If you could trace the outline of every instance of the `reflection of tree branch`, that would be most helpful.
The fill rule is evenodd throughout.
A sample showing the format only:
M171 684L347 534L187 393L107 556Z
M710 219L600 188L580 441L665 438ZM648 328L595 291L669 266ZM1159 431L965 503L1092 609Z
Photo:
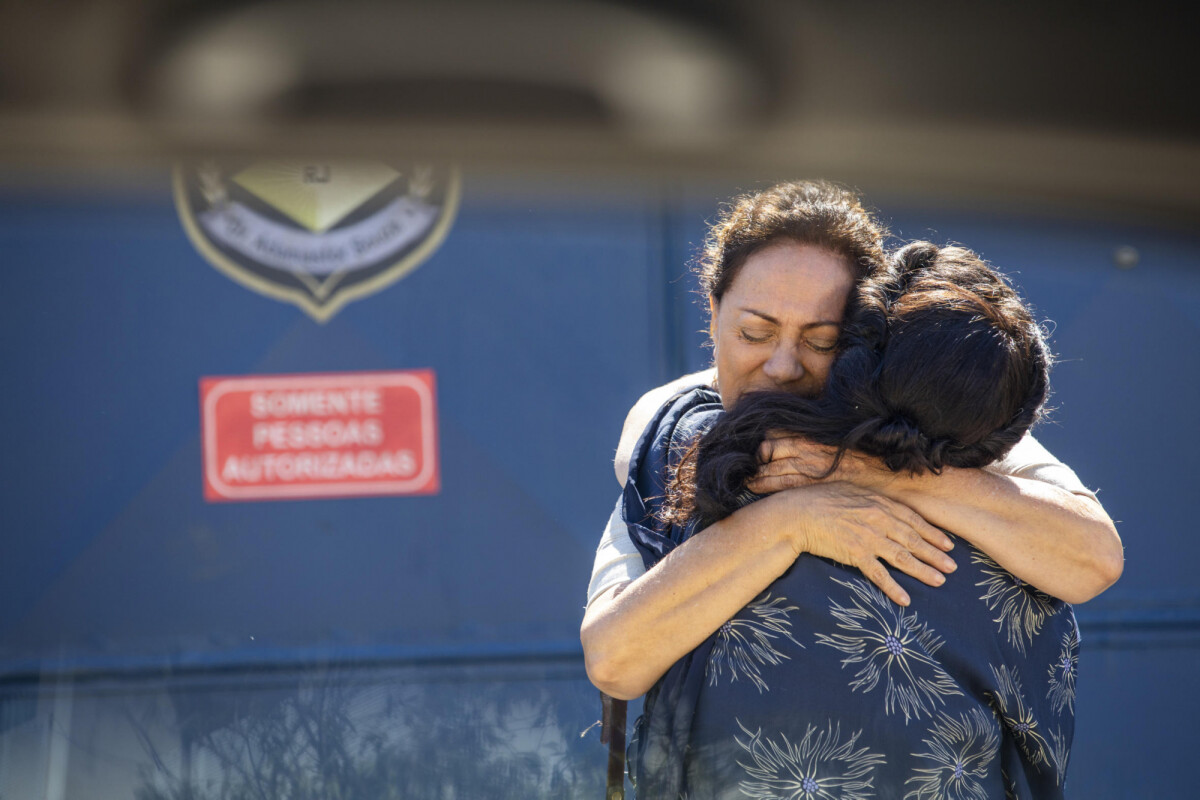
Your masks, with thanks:
M190 729L199 779L188 773L179 781L164 770L137 791L137 800L379 800L405 798L485 797L497 800L588 797L603 784L603 749L577 735L593 713L591 691L579 699L534 681L483 679L467 671L430 681L428 672L401 673L389 684L355 685L356 673L324 672L286 687L247 692L243 686L213 698L193 694L189 702L203 724ZM149 736L139 738L152 760L159 756ZM402 679L412 674L424 678L419 684ZM223 716L204 708L225 709Z
M246 760L249 764L249 769L244 768L237 759L229 759L229 763L242 775L248 785L261 800L270 800L269 795L263 790L261 776L261 762L255 758L255 749L250 737L250 731L245 727L235 726L234 731L244 743L244 751L246 755Z
M126 707L124 715L138 740L158 771L165 775L169 781L175 782L178 780L162 759L157 748L145 728L145 723L135 718L131 710Z

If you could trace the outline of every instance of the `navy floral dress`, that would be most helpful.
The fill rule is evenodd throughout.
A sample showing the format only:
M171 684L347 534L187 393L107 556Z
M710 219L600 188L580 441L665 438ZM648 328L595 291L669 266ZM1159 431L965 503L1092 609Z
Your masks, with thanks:
M1071 607L1018 580L960 538L951 553L959 567L936 589L892 571L913 601L907 608L896 605L856 570L806 554L759 596L667 672L649 692L629 749L630 774L641 800L868 798L907 800L972 800L1062 797L1074 725L1074 706L1079 634ZM721 412L718 395L700 387L665 404L636 447L623 500L629 532L648 569L696 531L657 523L654 514L666 493L664 479L695 436L708 429Z

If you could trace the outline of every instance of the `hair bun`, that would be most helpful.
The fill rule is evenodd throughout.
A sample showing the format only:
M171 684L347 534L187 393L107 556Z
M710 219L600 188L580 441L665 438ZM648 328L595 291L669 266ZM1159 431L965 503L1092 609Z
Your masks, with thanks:
M908 451L920 446L923 435L917 426L910 420L902 415L897 414L888 419L882 420L876 432L876 440L880 446L890 450L901 451Z
M939 473L944 464L943 459L948 443L944 440L932 440L909 418L902 414L894 413L889 416L880 416L858 429L849 446L881 458L889 469L896 471L908 471L916 473L927 471Z

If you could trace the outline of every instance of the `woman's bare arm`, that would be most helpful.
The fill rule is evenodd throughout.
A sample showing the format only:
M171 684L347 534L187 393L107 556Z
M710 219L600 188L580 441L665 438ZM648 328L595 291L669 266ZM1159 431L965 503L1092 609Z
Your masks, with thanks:
M949 549L951 540L911 510L877 493L843 482L829 482L775 494L752 504L690 538L637 580L607 590L589 604L581 630L587 670L592 683L613 697L628 699L642 695L673 663L693 649L785 572L800 553L809 552L857 567L895 601L907 606L909 599L880 559L933 586L945 582L941 571L952 571L955 563L941 550Z
M832 477L869 488L906 505L932 523L965 538L1019 578L1067 602L1082 603L1100 594L1119 578L1123 569L1123 548L1114 524L1097 500L1038 480L999 474L987 470L945 468L940 476L929 473L918 476L887 471L873 458L849 453ZM833 451L801 439L784 437L765 443L761 454L767 464L749 487L757 492L766 493L811 484L810 475L825 471Z

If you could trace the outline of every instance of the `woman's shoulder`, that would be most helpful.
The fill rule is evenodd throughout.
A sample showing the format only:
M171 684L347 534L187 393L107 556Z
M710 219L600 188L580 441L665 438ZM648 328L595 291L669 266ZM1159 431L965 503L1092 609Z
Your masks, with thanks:
M683 376L646 392L634 405L627 414L614 460L614 471L619 484L624 485L630 473L629 467L631 458L649 424L656 419L664 407L694 389L711 386L716 372L710 369Z
M674 468L692 440L710 427L721 412L720 397L710 388L697 386L689 388L670 397L660 405L647 423L630 455L629 474L622 494L622 518L648 569L689 536L687 526L679 526L666 521L663 512L670 493L668 487Z
M666 469L674 465L693 441L711 427L723 411L718 393L706 386L692 386L666 399L645 424L630 454L628 469L629 480L642 483L649 477L662 478Z

